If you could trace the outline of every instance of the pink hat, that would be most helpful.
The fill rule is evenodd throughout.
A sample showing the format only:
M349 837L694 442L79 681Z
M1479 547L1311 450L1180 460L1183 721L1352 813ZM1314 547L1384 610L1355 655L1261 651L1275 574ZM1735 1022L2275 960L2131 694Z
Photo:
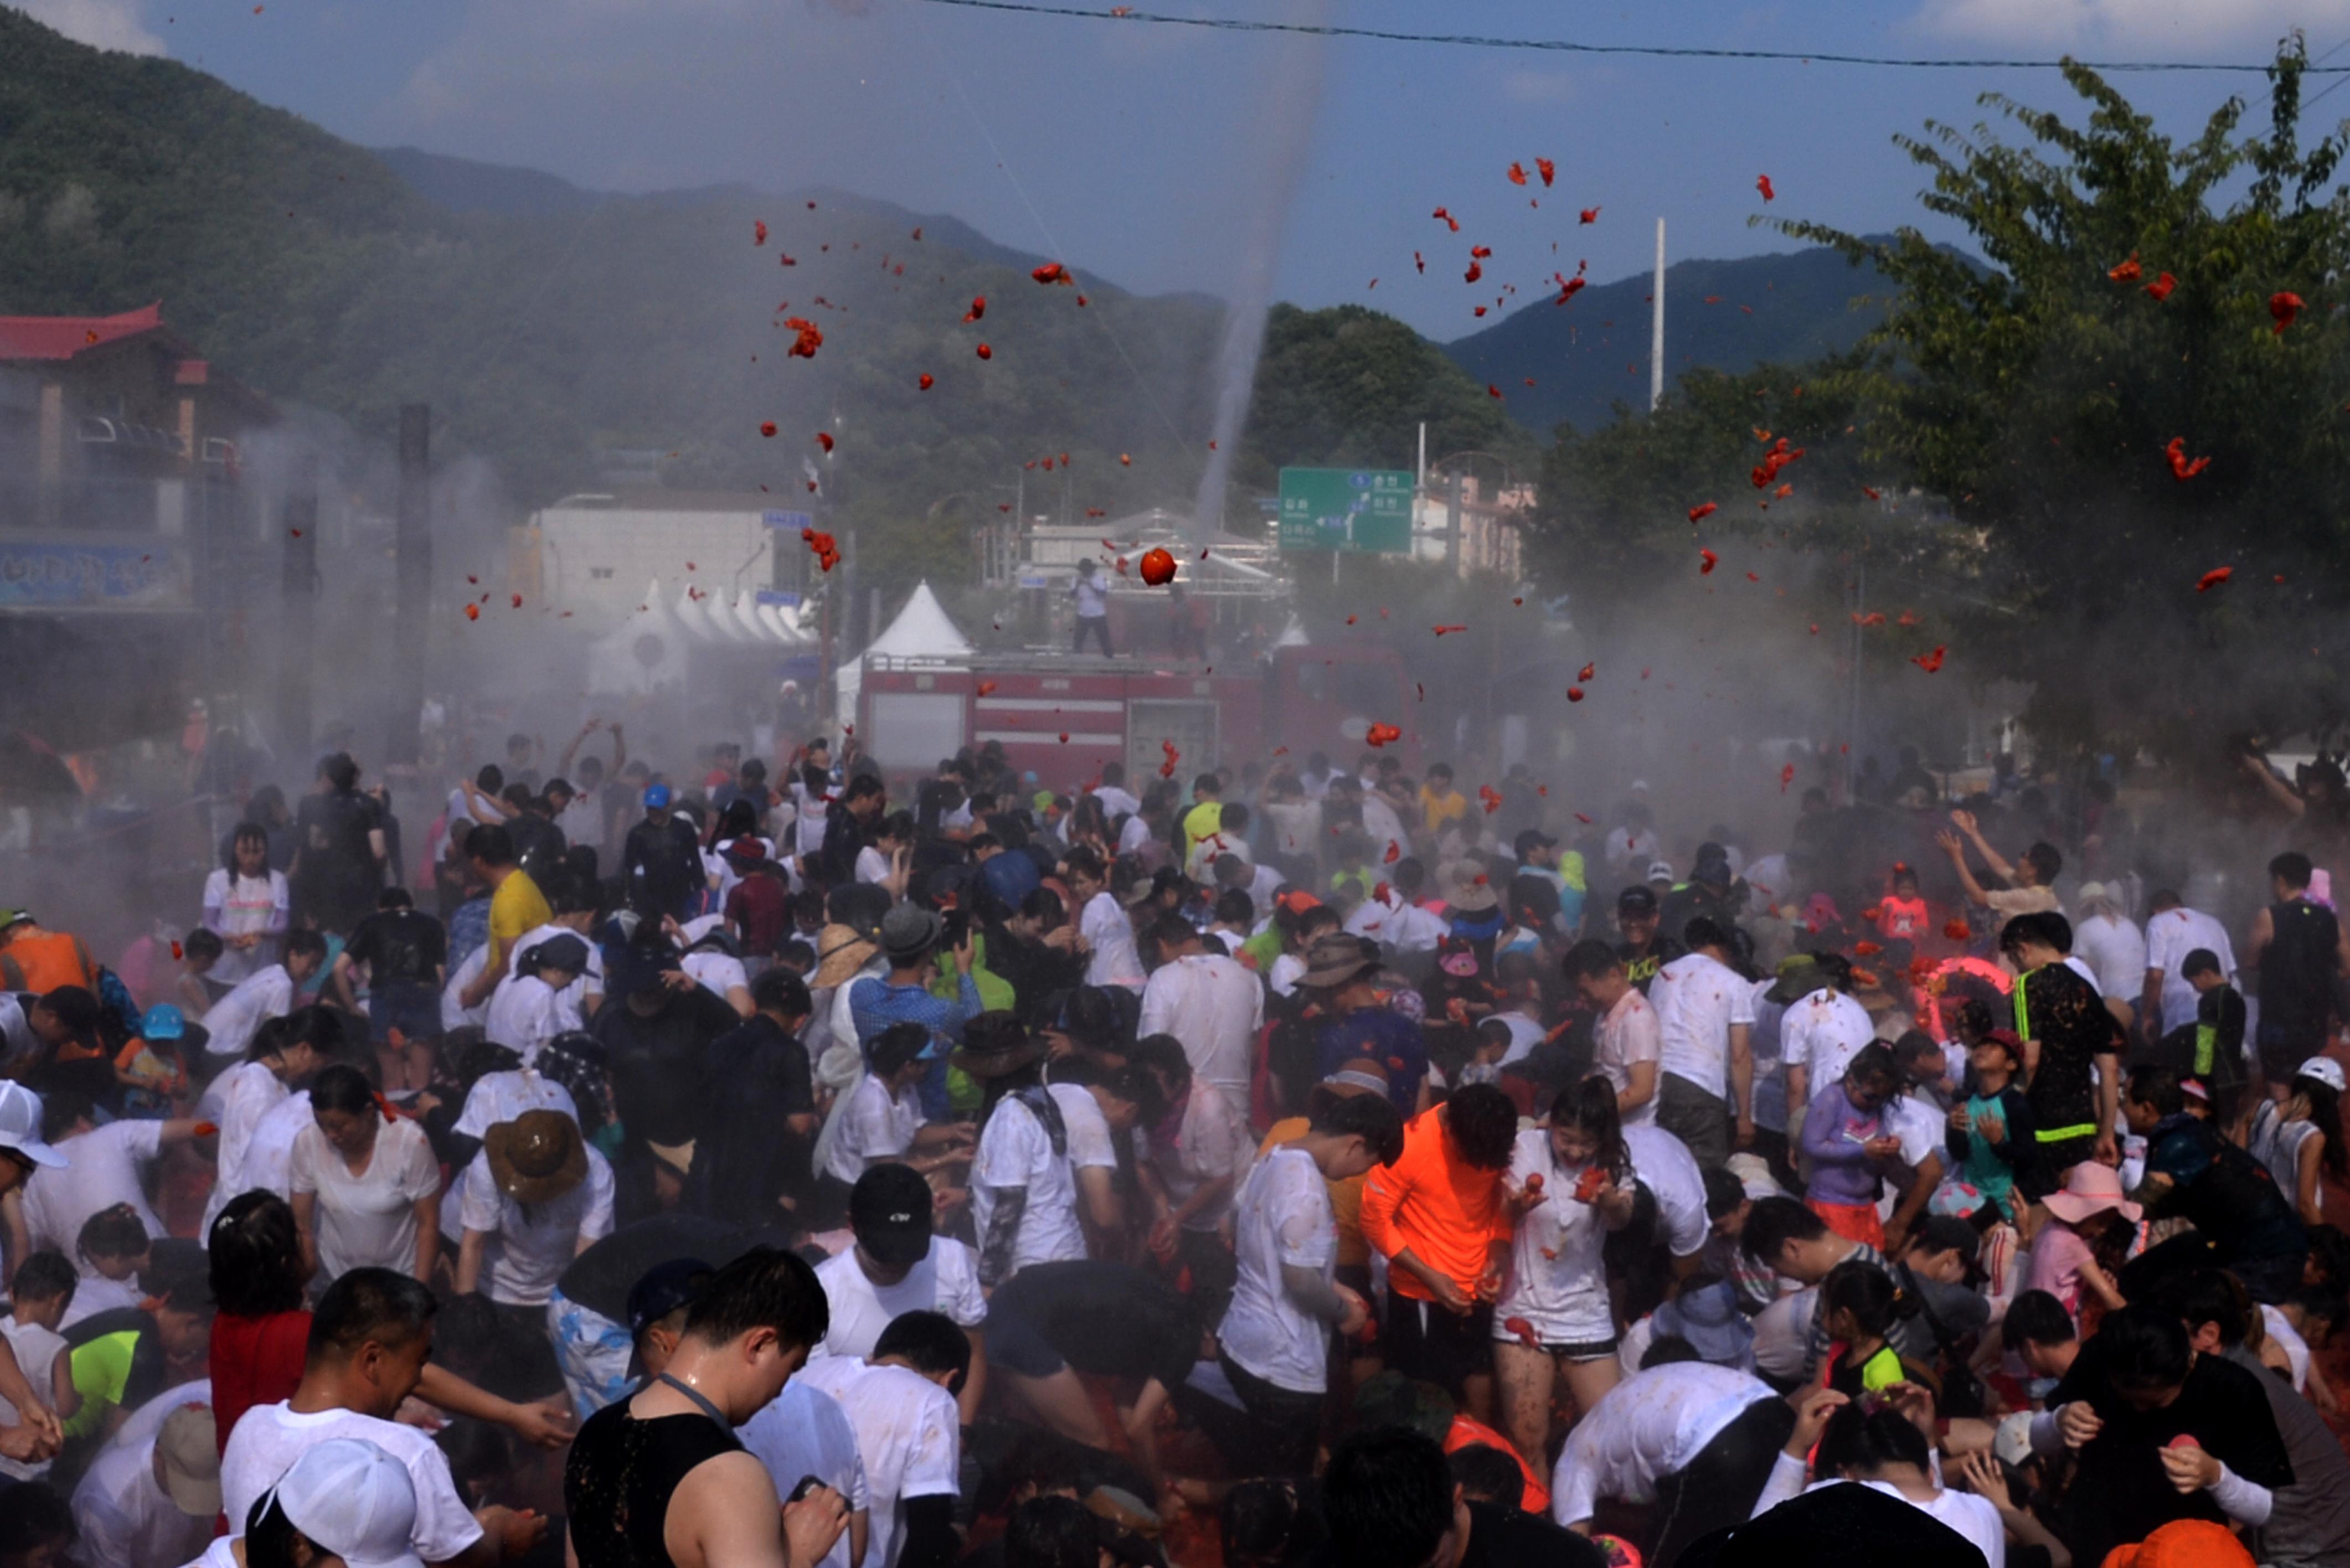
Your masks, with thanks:
M2070 1168L2064 1190L2052 1193L2043 1200L2052 1213L2068 1223L2078 1223L2103 1210L2117 1210L2134 1225L2143 1213L2139 1205L2127 1200L2117 1172L2094 1161L2084 1161Z

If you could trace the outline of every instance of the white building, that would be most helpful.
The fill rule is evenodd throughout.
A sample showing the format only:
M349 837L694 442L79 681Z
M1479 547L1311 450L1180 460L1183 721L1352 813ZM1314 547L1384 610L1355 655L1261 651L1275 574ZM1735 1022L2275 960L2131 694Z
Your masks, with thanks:
M807 514L781 508L766 494L650 489L573 495L533 514L513 553L518 589L597 628L610 626L637 612L650 580L692 588L694 604L707 597L730 607L743 597L789 607L806 588L808 552L799 535L812 524Z

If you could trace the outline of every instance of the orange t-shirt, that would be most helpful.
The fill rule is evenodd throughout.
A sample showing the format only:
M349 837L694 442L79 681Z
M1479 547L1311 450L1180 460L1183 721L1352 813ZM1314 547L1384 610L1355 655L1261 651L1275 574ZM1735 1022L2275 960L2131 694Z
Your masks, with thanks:
M1392 1166L1373 1168L1366 1181L1360 1214L1362 1232L1371 1247L1390 1260L1405 1249L1451 1280L1464 1295L1472 1295L1486 1267L1489 1245L1510 1242L1515 1229L1503 1199L1503 1170L1480 1170L1457 1156L1446 1134L1441 1106L1419 1114L1407 1124L1403 1152ZM1390 1272L1389 1290L1410 1300L1432 1300L1424 1282L1408 1270Z
M1465 1415L1457 1413L1441 1446L1448 1456L1469 1447L1490 1446L1510 1456L1517 1462L1525 1484L1520 1505L1523 1511L1547 1517L1550 1511L1550 1494L1546 1480L1526 1462L1511 1442L1500 1433Z

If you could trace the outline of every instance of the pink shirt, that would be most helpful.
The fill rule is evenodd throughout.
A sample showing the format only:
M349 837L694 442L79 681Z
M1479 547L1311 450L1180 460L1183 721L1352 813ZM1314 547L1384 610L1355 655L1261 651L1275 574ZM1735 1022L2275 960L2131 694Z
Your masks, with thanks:
M2078 1325L2083 1286L2083 1270L2095 1266L2094 1253L2088 1243L2064 1223L2052 1220L2032 1241L2025 1289L2046 1291L2056 1297Z

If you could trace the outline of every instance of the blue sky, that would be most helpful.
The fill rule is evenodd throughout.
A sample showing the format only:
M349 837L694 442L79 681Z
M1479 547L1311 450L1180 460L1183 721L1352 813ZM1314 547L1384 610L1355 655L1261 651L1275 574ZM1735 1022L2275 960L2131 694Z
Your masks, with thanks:
M1132 22L1050 19L953 9L914 0L268 0L257 15L248 0L17 0L35 14L89 41L168 53L347 138L545 169L598 189L646 190L733 180L778 190L821 182L967 219L995 236L1144 291L1228 288L1252 196L1266 187L1271 100L1301 79L1294 44ZM1661 214L1677 256L1747 254L1785 243L1748 226L1763 171L1779 192L1771 211L1871 231L1914 220L1920 174L1889 139L1933 116L1973 124L1976 94L1995 88L2050 105L2069 97L2053 72L1914 71L1781 63L1610 58L1352 41L1326 45L1324 89L1281 253L1278 294L1308 306L1362 300L1447 339L1472 329L1471 306L1494 295L1461 283L1472 243L1492 246L1487 282L1536 286L1584 257L1601 281L1646 265ZM1869 53L2262 60L2287 26L2303 26L2314 52L2350 64L2350 0L1814 0L1804 5L1684 0L1607 7L1544 0L1158 0L1146 9L1261 18L1318 5L1348 25L1632 43ZM2132 77L2126 88L2176 134L2191 130L2229 91L2262 95L2259 77ZM1503 171L1543 155L1559 165L1555 190L1513 188ZM2347 90L2319 104L2320 116L2350 115ZM1428 215L1441 203L1463 221L1458 235Z

